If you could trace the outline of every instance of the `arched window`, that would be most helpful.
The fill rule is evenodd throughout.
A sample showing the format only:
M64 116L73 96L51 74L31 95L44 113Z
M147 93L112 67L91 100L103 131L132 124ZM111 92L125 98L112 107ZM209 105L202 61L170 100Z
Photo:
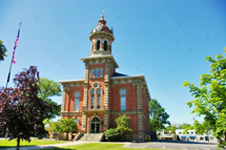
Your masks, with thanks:
M108 47L107 42L105 39L104 44L104 50L107 51L107 45Z
M89 108L94 109L94 99L95 95L94 94L94 90L92 89L90 93L91 93L91 107Z
M121 110L126 110L126 91L127 90L124 89L120 90L120 96L121 106Z
M76 119L74 120L77 125L78 125L79 121L80 120Z
M95 76L97 79L99 76L99 69L96 69Z
M75 102L74 107L74 111L78 111L79 109L79 101L80 93L78 91L75 95Z
M103 77L103 68L100 68L100 77Z
M97 44L96 47L97 50L101 49L100 48L100 40L98 40L96 44Z
M101 129L100 131L101 124L100 119L96 117L92 120L91 125L91 133L100 133Z
M91 78L94 78L94 69L92 69L91 72Z
M101 103L101 89L98 89L97 92L97 109L100 109Z

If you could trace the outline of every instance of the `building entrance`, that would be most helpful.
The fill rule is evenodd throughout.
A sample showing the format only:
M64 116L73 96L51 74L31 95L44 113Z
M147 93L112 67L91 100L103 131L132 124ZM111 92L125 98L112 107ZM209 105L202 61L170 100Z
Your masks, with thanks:
M99 119L96 117L92 120L91 125L91 133L100 133L100 119Z

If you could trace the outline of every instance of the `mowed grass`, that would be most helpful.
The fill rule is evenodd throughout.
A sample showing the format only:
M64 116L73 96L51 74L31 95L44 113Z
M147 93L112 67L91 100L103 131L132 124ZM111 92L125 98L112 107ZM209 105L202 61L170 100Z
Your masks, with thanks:
M21 139L20 144L20 146L32 146L45 145L63 143L67 143L67 141L63 141L47 140L31 140L31 142L29 142L24 140L22 141ZM10 140L12 141L6 140L0 140L0 149L3 148L9 148L16 147L17 143L17 141L15 140Z
M145 150L142 148L143 149L135 148L124 148L124 144L119 144L103 143L89 143L90 144L73 145L75 146L60 147L56 148L44 149L45 150ZM153 150L160 150L158 149L150 149Z

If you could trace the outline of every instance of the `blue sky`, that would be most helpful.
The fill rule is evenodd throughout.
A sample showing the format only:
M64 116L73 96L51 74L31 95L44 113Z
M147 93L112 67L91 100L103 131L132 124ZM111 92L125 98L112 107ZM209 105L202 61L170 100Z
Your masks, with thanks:
M91 44L88 38L91 30L94 28L100 18L102 9L105 11L104 15L108 28L113 27L115 40L112 45L113 56L119 65L118 72L124 73L130 75L145 75L151 97L156 98L165 109L170 116L169 120L174 124L181 123L192 123L192 119L195 115L190 114L191 110L186 105L187 102L193 100L187 87L182 87L183 82L186 80L197 85L201 74L209 72L209 63L205 61L206 56L214 56L218 54L223 54L226 46L226 0L220 0L126 0L122 1L118 0L97 0L93 1L83 0L47 0L43 1L39 0L0 0L0 38L8 49L6 60L0 63L0 86L5 86L13 48L18 29L19 23L22 22L20 38L16 52L17 65L13 65L12 72L12 76L31 65L37 66L41 76L57 81L72 79L78 79L84 77L84 64L80 59L89 56ZM61 97L54 97L55 101L61 104ZM13 86L12 79L9 85Z

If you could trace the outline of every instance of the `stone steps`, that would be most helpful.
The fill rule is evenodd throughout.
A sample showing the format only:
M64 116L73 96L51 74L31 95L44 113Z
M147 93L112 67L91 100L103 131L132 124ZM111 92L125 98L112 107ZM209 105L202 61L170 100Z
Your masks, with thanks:
M79 141L101 141L103 137L103 133L85 133L80 139Z

